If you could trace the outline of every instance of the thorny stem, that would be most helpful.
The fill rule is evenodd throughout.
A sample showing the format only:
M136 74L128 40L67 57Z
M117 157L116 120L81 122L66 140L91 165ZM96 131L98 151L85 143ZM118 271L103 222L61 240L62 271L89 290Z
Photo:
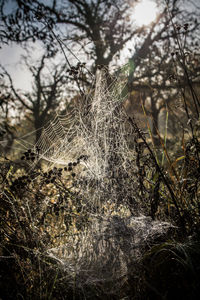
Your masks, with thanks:
M195 106L197 113L197 118L199 118L199 113L197 105L197 102L200 107L200 103L198 98L192 86L187 69L186 65L185 64L185 55L179 39L175 24L174 24L171 13L170 14L169 8L167 2L166 4L167 8L170 19L171 22L175 33L175 37L178 47L179 50L181 54L182 60L183 58L183 63L180 62L182 66L187 82L188 85L190 89ZM188 111L186 102L185 101L185 97L183 94L184 98L184 102L186 111L188 118L189 119L190 119ZM192 126L193 125L190 125L192 130L193 132Z
M60 47L62 51L66 61L68 64L71 69L71 65L67 57L63 47L62 44L62 43L58 37L56 35L52 29L51 31L52 33L59 44ZM82 91L79 83L78 80L75 80L76 83L80 92L81 96L84 96L84 92Z
M185 77L190 90L195 107L197 115L197 119L199 119L199 112L198 105L200 108L200 102L196 93L192 85L185 62L185 54L181 45L176 28L176 27L173 21L172 16L169 10L169 7L166 1L165 1L169 16L175 33L175 37L179 50L180 51L183 62L180 61L180 63L184 72ZM191 129L193 140L194 142L195 140L195 138L193 125L190 118L187 104L185 94L185 93L181 88L181 93L183 98L184 104L185 109L188 120L188 123ZM196 153L198 160L199 160L198 148L196 152Z
M160 175L163 181L167 187L169 192L171 196L171 198L177 210L182 227L185 228L185 223L183 218L182 217L177 201L176 196L175 196L173 191L170 186L170 185L164 175L159 165L151 148L146 141L146 140L141 131L138 127L136 123L134 121L133 123L133 118L129 117L128 119L131 126L135 129L139 136L143 141L145 145L150 153L153 160L155 164L156 168Z

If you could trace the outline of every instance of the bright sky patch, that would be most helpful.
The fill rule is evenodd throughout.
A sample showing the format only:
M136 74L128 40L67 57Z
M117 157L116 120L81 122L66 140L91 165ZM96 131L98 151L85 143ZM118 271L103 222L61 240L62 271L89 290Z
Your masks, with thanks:
M133 16L135 21L139 26L151 24L150 23L155 20L157 12L157 10L155 2L151 0L141 0L135 7L134 12L134 16Z

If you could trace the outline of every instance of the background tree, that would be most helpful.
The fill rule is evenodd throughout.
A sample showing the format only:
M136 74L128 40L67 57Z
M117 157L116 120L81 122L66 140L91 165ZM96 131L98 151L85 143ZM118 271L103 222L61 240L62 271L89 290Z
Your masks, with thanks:
M55 30L56 35L60 33L60 37L66 44L68 49L71 42L75 45L81 46L83 52L91 61L94 71L98 68L96 67L101 64L109 66L115 56L126 47L127 42L135 40L139 41L132 50L132 58L135 68L140 65L140 60L145 58L151 49L155 42L167 40L175 34L169 30L170 18L177 18L186 14L183 4L183 0L166 1L166 3L155 0L158 6L158 15L155 21L151 23L148 27L142 26L138 26L134 21L134 6L140 1L108 0L97 0L93 1L77 0L70 0L63 2L55 0L48 3L37 1L14 0L16 9L6 14L6 1L1 0L1 11L3 23L2 40L6 41L10 40L18 42L22 42L31 39L35 40L37 38L44 41L45 45L49 49L53 46L52 39L53 39L52 30ZM194 18L194 14L187 13L187 19ZM190 26L189 31L192 31L194 26ZM168 13L169 8L170 16Z
M180 108L180 104L178 109L172 109L171 104L176 105L181 96L186 97L186 93L185 89L188 89L190 85L197 85L199 81L199 71L197 63L199 55L198 47L199 37L197 37L199 30L199 22L191 16L192 12L184 9L178 9L177 4L181 3L178 1L173 1L174 5L170 6L170 10L164 18L165 20L163 30L153 32L149 31L149 38L146 38L145 43L148 43L149 49L145 46L139 47L138 54L136 52L130 60L132 67L129 77L128 87L129 91L140 91L140 101L146 109L147 114L151 115L152 123L152 135L154 143L158 145L158 138L157 133L159 129L159 120L160 112L165 108L170 109L170 112L176 115L176 121L181 119L181 110L184 110L183 100ZM198 110L200 106L197 93L193 93L187 100L187 104L191 109L190 117L193 118L193 112ZM133 108L135 106L134 99L131 99ZM175 119L170 115L170 121ZM165 39L165 35L169 35L169 38ZM194 108L194 102L195 97L196 106ZM198 15L199 11L194 15ZM176 16L176 24L174 20ZM185 23L186 19L189 23Z
M13 103L13 99L11 94L5 83L5 79L1 73L0 82L0 90L1 88L0 95L0 154L5 154L9 152L10 151L13 144L16 133L14 126L15 118L14 114L10 114L10 107L11 109Z
M63 64L59 66L53 65L50 68L50 58L47 54L43 54L37 66L33 66L26 56L25 61L27 67L31 73L33 77L33 81L32 92L26 92L20 91L15 88L13 80L9 73L2 67L4 73L8 80L10 93L15 102L19 104L24 111L26 111L26 116L33 124L36 131L36 142L39 138L43 127L51 117L52 117L56 110L64 99L64 95L65 85L67 81L66 70L66 66L67 65ZM49 66L49 69L46 67Z
M132 15L134 6L138 1L133 2L120 0L114 1L97 0L93 1L75 0L70 0L63 2L56 0L49 2L15 0L16 9L6 14L6 1L1 0L1 5L2 25L4 29L2 32L2 41L9 41L24 42L30 39L34 41L36 39L42 40L48 52L51 54L55 47L62 47L68 55L76 52L77 46L83 53L84 61L87 57L89 62L86 68L91 68L92 72L96 71L99 65L104 65L110 67L115 57L119 56L118 64L120 67L120 52L122 52L128 42L133 42L130 52L130 57L126 53L127 58L129 73L127 80L127 84L123 92L126 96L133 91L143 89L144 85L149 87L153 84L150 94L144 93L145 97L149 96L151 99L151 114L153 118L153 133L155 134L157 130L158 120L159 113L163 106L162 96L166 99L168 87L162 93L163 84L167 86L168 78L171 74L171 71L167 72L168 68L163 72L167 65L170 65L171 53L178 45L176 45L176 37L182 35L182 30L178 30L179 26L176 24L190 24L187 28L187 33L193 41L199 25L197 18L199 12L197 6L195 11L190 10L185 6L186 2L182 0L163 1L155 0L158 6L158 14L156 20L148 26L138 26L134 21ZM160 86L159 92L153 93L153 89ZM172 20L177 28L175 31L172 25ZM73 62L68 60L70 67L73 67ZM89 79L85 80L88 84ZM159 51L162 47L163 51ZM158 105L159 101L162 105Z

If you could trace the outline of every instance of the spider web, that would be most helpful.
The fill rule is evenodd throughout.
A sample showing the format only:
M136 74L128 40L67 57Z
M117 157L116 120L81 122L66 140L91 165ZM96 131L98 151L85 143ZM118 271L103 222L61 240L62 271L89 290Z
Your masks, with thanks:
M74 111L69 114L65 115L61 115L57 114L55 118L49 122L48 126L46 126L43 130L39 140L34 147L39 149L39 159L42 160L42 159L49 163L49 165L55 164L66 165L68 160L70 159L70 152L72 151L74 144L73 138L76 133L75 127L76 121Z
M65 115L57 115L43 130L40 138L34 146L35 150L39 149L38 161L45 161L48 169L55 165L68 166L69 163L81 156L88 158L81 161L80 169L76 173L75 187L79 192L78 197L81 202L81 209L80 216L86 214L90 220L88 228L77 233L59 232L56 242L56 248L53 244L48 245L45 254L53 259L62 266L64 277L73 288L75 277L77 285L83 290L87 290L87 284L95 287L100 284L106 289L107 294L116 293L121 290L123 283L121 279L134 273L138 266L145 247L157 237L163 236L171 226L167 223L153 220L149 217L144 216L145 197L141 196L138 181L138 170L136 164L136 153L128 147L130 138L134 139L136 134L128 125L128 117L123 108L123 100L122 91L124 87L123 81L115 78L109 86L106 70L100 70L96 76L95 89L91 89L74 110ZM105 213L105 207L110 205L110 209ZM67 236L67 241L63 238L63 234ZM108 284L112 279L112 287Z
M135 153L129 148L129 139L134 135L131 128L127 126L128 122L128 118L123 108L123 100L122 91L124 87L123 81L115 78L109 86L106 69L98 71L96 78L95 88L88 93L74 110L65 116L57 115L43 130L40 138L36 144L34 149L39 149L39 160L45 160L47 167L52 168L52 165L59 165L66 166L71 162L82 156L88 159L80 161L80 168L76 177L76 182L79 187L85 182L88 183L81 187L82 198L90 200L85 200L88 207L92 207L101 209L103 203L107 197L117 205L122 201L128 201L130 193L136 188L133 183L131 190L126 190L126 186L125 181L128 181L130 174L135 168L135 164L133 164Z
M95 86L95 91L91 90L86 97L82 99L82 103L71 112L66 115L57 115L43 130L40 138L34 147L40 149L39 159L45 160L51 165L53 164L66 165L72 160L81 155L86 155L88 158L86 166L91 178L102 178L106 176L109 167L111 163L111 157L121 155L123 162L125 162L128 150L127 138L132 132L127 133L126 123L127 117L122 107L123 98L121 97L121 93L123 86L116 78L109 87L107 84L105 70L100 70L97 76Z

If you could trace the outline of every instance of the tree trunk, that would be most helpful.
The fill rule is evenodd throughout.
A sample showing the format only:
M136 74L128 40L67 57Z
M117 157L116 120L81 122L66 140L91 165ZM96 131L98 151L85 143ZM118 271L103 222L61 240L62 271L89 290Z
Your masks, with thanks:
M42 120L35 118L35 120L34 124L36 132L35 137L35 142L37 143L41 136L44 124L44 122Z

